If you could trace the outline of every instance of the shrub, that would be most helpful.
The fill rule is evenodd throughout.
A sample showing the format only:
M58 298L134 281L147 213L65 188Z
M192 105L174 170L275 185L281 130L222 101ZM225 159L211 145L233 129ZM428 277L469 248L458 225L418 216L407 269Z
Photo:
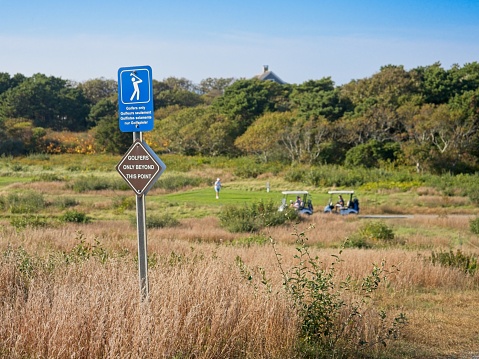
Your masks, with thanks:
M367 319L371 314L372 303L370 297L387 279L384 261L379 265L373 265L371 273L356 282L349 278L341 281L337 278L335 266L341 262L340 255L334 255L332 264L327 268L315 257L310 254L305 233L295 230L294 234L297 239L297 253L295 257L296 263L289 269L284 268L281 255L277 250L273 240L273 247L283 280L285 290L292 300L295 309L301 319L301 344L299 349L303 357L357 357L356 355L348 356L347 354L358 354L361 350L379 345L385 346L389 341L398 339L400 330L408 321L402 312L390 319L384 310L377 313L379 321L374 324ZM250 272L241 267L243 273L248 273L251 278ZM268 283L263 278L262 283Z
M235 168L234 172L233 172L235 176L237 176L241 178L257 178L262 172L263 166L257 164L251 163L249 164L245 166L239 166Z
M479 234L479 217L477 217L475 218L470 220L470 228L471 232L475 234Z
M113 199L113 207L118 213L122 213L127 210L130 210L135 209L136 205L136 197L132 196L120 196Z
M33 181L52 182L56 182L65 181L65 177L54 173L41 173L41 174L35 177L34 177Z
M70 197L57 197L53 202L53 204L57 207L61 209L63 209L76 206L77 205L80 203L76 198Z
M96 258L100 262L104 264L108 260L109 256L107 251L101 244L98 240L95 240L95 244L90 244L86 242L83 233L79 231L76 238L80 242L69 251L63 253L63 258L66 264L74 263L78 263L86 261L92 258Z
M44 208L46 204L42 194L32 191L27 191L20 193L10 193L4 201L4 205L8 208L11 213L19 214L24 213L32 213L37 212Z
M200 185L204 180L198 177L193 178L183 175L174 175L162 177L155 183L154 187L172 191L191 186L192 187L196 187Z
M281 225L287 221L297 220L299 217L297 213L294 209L289 208L282 212L278 212L278 206L272 201L267 202L261 201L250 205L246 204L242 207L229 205L224 207L224 210L219 214L220 224L222 227L234 233L243 232L255 232L265 227Z
M380 221L373 221L367 223L363 225L359 232L365 238L377 241L381 240L386 241L390 241L394 239L394 234L393 230L384 223Z
M173 227L178 225L179 221L167 213L168 214L158 215L147 215L146 220L146 227L149 228L160 228ZM135 216L131 216L133 217L130 217L130 222L133 226L137 226L137 219Z
M76 192L82 193L87 191L110 190L126 190L131 189L126 182L120 178L116 179L109 178L103 177L90 176L86 177L82 176L74 180L73 184L69 184L67 187L72 189Z
M91 220L90 216L89 218L84 212L73 210L72 211L68 211L61 216L59 218L61 222L78 223L89 223Z
M25 215L21 216L16 216L11 218L10 223L14 228L19 229L23 229L28 227L35 228L42 228L51 226L52 222L46 217L34 215Z
M269 242L269 238L267 236L260 234L256 235L251 235L246 237L240 238L229 243L231 244L231 245L243 247L250 247L253 245L264 245Z
M441 265L441 266L458 268L465 273L470 275L474 275L478 268L478 256L475 254L466 254L459 250L457 250L455 254L451 249L449 252L432 252L430 260L433 265Z
M348 237L344 245L347 248L355 247L358 248L371 248L375 245L380 243L384 244L393 242L395 238L394 231L384 223L380 221L372 221L366 223L360 228L358 232Z

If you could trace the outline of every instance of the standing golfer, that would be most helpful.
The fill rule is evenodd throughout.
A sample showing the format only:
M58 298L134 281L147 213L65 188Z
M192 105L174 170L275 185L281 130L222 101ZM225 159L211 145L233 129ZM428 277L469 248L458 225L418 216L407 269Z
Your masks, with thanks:
M216 195L216 199L219 199L219 193L221 189L221 185L220 178L217 178L216 183L215 181L214 187Z

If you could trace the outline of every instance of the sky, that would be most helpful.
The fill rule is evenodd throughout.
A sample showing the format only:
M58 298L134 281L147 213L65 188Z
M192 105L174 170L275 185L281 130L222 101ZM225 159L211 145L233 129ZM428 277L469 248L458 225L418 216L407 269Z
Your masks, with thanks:
M153 78L160 81L169 77L185 78L196 84L206 78L250 78L261 73L264 64L285 82L300 84L306 81L330 77L337 86L374 75L384 65L402 65L407 70L440 62L444 69L479 61L479 0L224 0L16 0L0 0L2 16L0 22L0 72L29 76L40 73L78 82L101 78L117 80L118 69L122 67L147 65L152 67Z

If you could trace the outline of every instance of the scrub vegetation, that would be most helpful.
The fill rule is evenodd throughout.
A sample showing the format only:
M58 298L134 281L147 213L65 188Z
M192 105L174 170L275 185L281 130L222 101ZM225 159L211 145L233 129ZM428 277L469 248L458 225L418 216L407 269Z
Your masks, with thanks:
M13 358L36 357L47 358L86 357L259 358L436 358L442 356L460 358L477 355L477 312L474 308L479 297L477 217L478 209L474 200L475 175L433 175L404 170L365 170L354 188L360 201L360 215L344 216L321 213L328 200L327 187L317 186L306 180L306 171L295 181L285 179L291 168L274 173L260 166L254 179L234 174L238 164L255 163L254 159L203 158L161 155L168 169L146 197L150 294L148 300L142 302L138 282L135 196L130 188L118 186L120 175L113 170L121 157L97 155L51 155L0 159L0 321L0 356ZM306 217L289 216L277 221L282 189L307 189L312 195L315 213ZM326 182L335 176L326 166L311 167L309 174L320 170ZM220 199L216 201L212 181L221 175L223 186ZM89 181L105 184L78 191L73 184ZM354 177L353 169L342 173ZM177 184L164 186L161 181Z

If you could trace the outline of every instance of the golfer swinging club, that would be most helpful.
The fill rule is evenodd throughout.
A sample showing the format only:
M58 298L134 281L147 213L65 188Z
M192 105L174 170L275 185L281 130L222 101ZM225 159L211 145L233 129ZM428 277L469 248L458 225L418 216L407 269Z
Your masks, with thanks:
M132 101L136 94L136 101L139 101L140 92L139 91L139 87L138 85L143 82L136 74L134 70L133 72L130 73L130 74L134 89L132 96L130 97L130 101Z

